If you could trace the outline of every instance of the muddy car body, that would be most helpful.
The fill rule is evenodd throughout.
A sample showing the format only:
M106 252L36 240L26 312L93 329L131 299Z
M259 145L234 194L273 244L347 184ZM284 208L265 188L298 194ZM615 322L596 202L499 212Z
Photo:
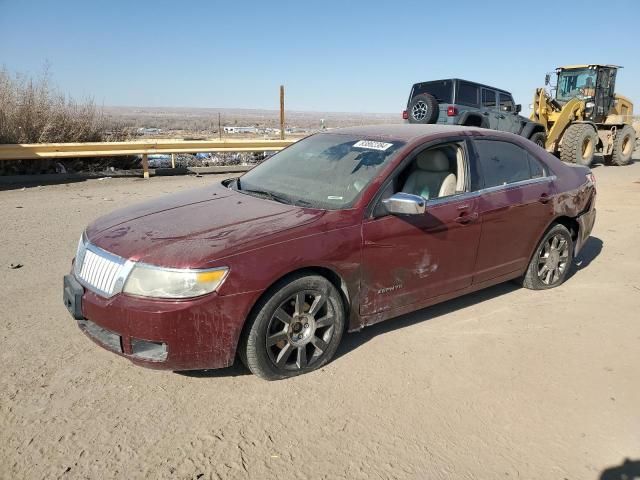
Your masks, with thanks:
M396 125L351 128L313 135L276 155L238 180L216 181L205 188L176 194L111 213L90 225L83 234L71 273L65 277L65 303L84 332L97 343L146 367L177 370L218 368L232 365L238 353L251 370L265 378L282 378L317 368L331 359L344 330L353 330L508 280L521 278L532 288L547 288L563 282L574 254L578 252L591 231L595 217L595 184L588 168L568 166L520 136L476 128L427 125ZM283 199L269 190L249 190L256 179L270 179L269 170L278 168L277 158L303 162L306 142L310 151L320 142L339 145L348 165L347 174L324 178L311 174L326 201L313 201L287 179L295 195ZM218 279L214 291L189 298L155 298L143 292L146 275L154 276L153 269ZM138 267L147 273L131 288L131 278ZM553 266L555 273L547 274L541 259ZM544 240L556 230L565 235ZM511 168L511 180L500 177ZM337 161L325 168L340 168ZM509 166L519 162L519 171Z

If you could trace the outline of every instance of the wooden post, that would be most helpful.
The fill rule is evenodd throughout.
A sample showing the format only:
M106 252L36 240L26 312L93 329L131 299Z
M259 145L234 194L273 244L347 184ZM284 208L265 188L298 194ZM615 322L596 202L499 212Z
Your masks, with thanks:
M284 87L282 84L280 87L280 139L284 141L285 135L285 124L284 101Z
M142 156L143 176L145 179L149 179L149 173L148 154L143 152Z
M175 153L172 153L171 156L171 162L172 168L175 168Z

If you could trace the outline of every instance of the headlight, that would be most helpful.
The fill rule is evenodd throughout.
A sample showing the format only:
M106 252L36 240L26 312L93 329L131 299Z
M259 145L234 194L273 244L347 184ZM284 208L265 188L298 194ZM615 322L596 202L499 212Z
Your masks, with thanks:
M200 296L215 291L222 283L227 275L228 271L226 267L202 270L177 269L163 268L139 263L134 266L127 279L123 291L125 293L147 297L166 298L188 298Z

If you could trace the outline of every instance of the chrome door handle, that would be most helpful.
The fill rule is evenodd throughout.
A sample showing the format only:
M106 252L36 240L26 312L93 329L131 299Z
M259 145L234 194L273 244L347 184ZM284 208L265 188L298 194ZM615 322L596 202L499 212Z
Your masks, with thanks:
M468 224L473 222L478 219L478 213L476 212L469 214L465 213L467 212L462 212L459 217L454 218L456 222L465 225L463 224Z

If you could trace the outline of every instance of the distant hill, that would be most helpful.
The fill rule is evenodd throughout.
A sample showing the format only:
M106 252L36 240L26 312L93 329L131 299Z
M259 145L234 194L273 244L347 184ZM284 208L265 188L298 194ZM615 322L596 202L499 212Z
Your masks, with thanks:
M218 131L218 114L220 114L221 126L252 126L274 128L279 128L279 110L208 108L150 107L104 106L103 111L107 118L126 127L137 128L158 128L164 131L202 133L212 133ZM286 111L286 128L293 128L314 130L320 128L322 119L326 128L373 124L394 123L402 123L401 113L367 113Z

